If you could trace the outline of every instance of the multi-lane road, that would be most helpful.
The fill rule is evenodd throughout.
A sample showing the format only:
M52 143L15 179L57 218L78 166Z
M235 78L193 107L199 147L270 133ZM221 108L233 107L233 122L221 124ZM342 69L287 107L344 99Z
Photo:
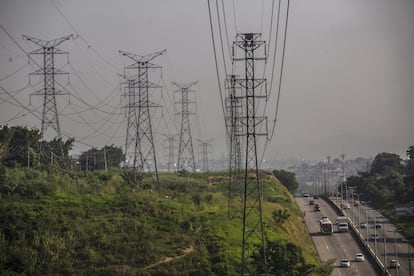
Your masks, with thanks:
M319 222L322 216L328 216L333 223L334 223L338 215L334 209L322 199L315 200L321 207L319 212L314 211L314 206L309 205L309 198L297 198L296 200L299 207L304 214L304 219L320 258L323 261L327 261L331 259L335 259L333 275L337 276L354 275L359 275L363 276L370 275L377 275L379 274L374 263L373 258L369 258L366 250L363 245L357 242L350 232L341 233L337 233L336 225L334 225L334 235L324 235L320 234L320 227ZM355 262L355 253L362 252L366 257L365 262ZM348 258L351 262L350 267L340 267L340 263L342 258Z
M356 232L360 236L364 243L368 243L370 249L373 255L377 257L379 262L386 266L389 274L401 276L409 276L414 275L414 250L399 232L394 225L389 222L387 218L383 217L378 211L370 207L366 204L359 205L355 205L349 202L349 209L343 209L354 224ZM398 260L400 266L399 270L389 267L391 260ZM336 202L340 207L341 201L337 200ZM409 261L411 256L411 274ZM343 205L347 207L347 204L342 201Z

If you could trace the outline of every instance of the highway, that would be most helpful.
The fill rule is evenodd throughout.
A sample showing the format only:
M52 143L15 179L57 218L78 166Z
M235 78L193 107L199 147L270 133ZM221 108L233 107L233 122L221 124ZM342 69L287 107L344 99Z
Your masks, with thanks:
M350 209L344 209L350 219L354 224L364 241L366 242L368 236L368 243L374 255L378 257L381 263L386 265L390 275L405 276L409 276L414 275L414 262L413 258L414 254L414 250L401 235L393 224L392 224L376 210L365 204L360 205L362 206L354 206L350 200L349 205ZM389 264L392 259L397 259L400 264L400 268L398 269L388 268ZM411 275L410 272L409 258L411 254ZM361 228L361 223L366 223L366 228ZM373 235L377 235L377 239L373 239ZM337 201L338 207L340 204L340 200Z
M301 211L305 213L304 220L308 229L314 244L321 260L326 262L331 259L336 259L334 266L334 270L331 275L337 276L356 275L366 276L367 275L378 275L373 262L373 258L366 258L365 262L355 262L355 254L358 252L362 252L367 257L367 252L357 243L349 232L341 233L337 233L336 225L334 225L334 235L324 235L320 234L320 230L319 221L322 216L328 216L330 220L334 223L338 215L332 207L322 199L315 200L321 207L321 211L319 212L314 211L314 206L308 204L310 199L311 198L297 197L296 201ZM351 267L340 267L341 258L348 258L351 262Z

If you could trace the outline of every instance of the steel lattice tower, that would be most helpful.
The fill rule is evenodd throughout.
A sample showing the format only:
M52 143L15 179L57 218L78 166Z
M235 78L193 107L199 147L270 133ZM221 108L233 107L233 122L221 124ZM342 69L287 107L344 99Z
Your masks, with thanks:
M189 97L189 93L196 91L189 89L194 85L198 83L198 81L186 84L182 84L171 82L180 89L174 92L181 93L181 100L175 104L181 104L181 112L177 113L177 115L181 115L181 125L178 156L177 169L191 170L195 171L196 168L194 155L192 139L190 123L190 115L195 114L189 111L189 103L195 103L190 101Z
M132 143L135 143L133 156L134 172L147 170L154 174L156 187L159 190L159 184L157 163L151 121L150 108L158 107L160 106L151 102L149 95L150 89L160 88L160 86L149 81L149 69L158 69L162 68L149 62L166 51L165 50L142 56L133 54L123 51L119 51L122 55L126 56L134 61L134 63L124 68L125 72L133 70L135 78L130 87L133 88L127 93L134 95L128 95L129 102L127 107L128 111L128 121L125 152L126 156Z
M125 151L125 155L124 166L127 167L129 162L128 157L128 152L130 152L130 148L134 145L134 154L130 157L133 161L133 168L137 168L136 163L137 159L135 158L135 154L137 150L135 147L136 136L138 131L138 121L137 116L136 107L138 107L138 103L136 89L137 88L136 81L136 76L128 76L124 74L119 75L125 80L121 85L123 86L124 90L123 97L127 99L127 103L124 107L126 110L127 126L126 130Z
M206 140L202 140L198 139L199 143L199 155L201 155L201 166L200 166L202 171L205 172L209 171L208 160L209 162L208 155L212 153L209 149L211 147L211 143L213 140L214 139Z
M233 56L233 61L240 61L244 62L244 70L245 74L244 78L239 78L235 79L236 83L244 89L244 93L241 98L244 109L244 113L241 122L243 129L242 135L244 139L245 147L243 198L242 206L243 204L242 263L242 275L257 273L266 275L267 271L265 244L265 236L262 215L262 206L263 190L259 175L258 154L258 136L268 134L264 132L260 132L261 127L268 121L265 116L259 116L259 98L266 98L266 91L262 95L262 90L256 89L267 81L264 79L259 79L255 78L255 66L257 61L266 61L265 52L262 56L254 54L260 49L265 50L265 41L261 40L261 33L244 33L236 35L236 40L233 45L242 50L242 57L237 57ZM252 255L257 256L256 271L251 271L250 263ZM259 245L259 253L257 250L257 245Z
M242 113L242 107L240 91L241 87L236 84L236 75L229 75L225 81L226 97L225 101L226 113L226 125L228 137L229 149L229 173L228 196L228 217L231 218L235 216L237 212L241 212L241 201L242 197L241 180L241 158L242 160L240 138L242 127L241 123ZM235 199L240 205L235 208L234 204Z
M176 135L163 135L167 138L164 140L168 142L168 170L170 173L171 169L175 171L176 170L174 154L176 138Z
M43 96L43 104L41 128L41 137L45 139L47 128L52 128L56 133L57 138L60 142L60 150L59 154L54 153L60 160L62 162L64 157L61 132L60 127L56 99L56 95L65 95L69 94L58 90L56 88L55 76L60 75L68 75L68 73L56 68L55 65L55 55L62 54L68 54L68 53L57 48L56 47L65 41L70 39L74 35L69 35L52 40L47 41L23 35L23 38L41 47L41 48L31 52L30 55L43 55L43 61L42 68L34 72L30 73L30 75L39 75L43 76L43 89L31 94L34 95L39 95ZM40 143L39 154L39 164L43 153L42 143Z

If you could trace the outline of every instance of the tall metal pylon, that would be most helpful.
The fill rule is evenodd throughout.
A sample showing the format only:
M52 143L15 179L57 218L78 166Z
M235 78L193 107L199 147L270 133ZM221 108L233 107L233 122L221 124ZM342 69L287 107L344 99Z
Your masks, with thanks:
M181 105L181 110L176 114L181 116L181 125L178 156L177 169L180 170L190 170L195 171L196 168L195 163L194 153L192 139L190 123L190 118L189 116L195 114L189 110L189 104L194 102L189 100L189 93L196 91L189 89L193 86L199 82L197 81L191 83L185 84L181 84L174 82L171 83L180 89L174 92L181 93L181 100L175 103Z
M149 91L153 89L162 87L149 81L149 69L158 69L162 68L149 62L167 51L163 50L154 53L142 56L123 51L119 51L122 55L127 57L134 61L134 63L124 68L125 75L129 75L125 72L133 71L136 78L131 84L132 89L128 91L134 95L128 95L129 102L127 106L128 112L128 120L127 133L125 147L125 153L127 157L131 143L135 143L133 155L134 172L147 170L153 174L156 187L159 190L159 184L157 162L152 129L150 108L161 107L150 101Z
M231 218L241 214L242 189L241 180L242 173L241 168L241 163L242 157L240 136L242 132L241 118L242 118L241 87L236 82L236 75L229 75L225 81L226 98L225 99L226 121L229 149L229 172L228 195L228 217Z
M201 155L201 165L200 167L202 172L208 172L209 170L209 164L208 166L209 157L208 159L209 154L212 154L212 151L210 150L211 146L211 141L212 143L213 139L205 140L198 139L199 145L198 143L199 151L199 155Z
M261 33L242 33L236 35L236 40L232 45L242 50L242 56L237 58L233 47L233 62L240 61L244 63L244 77L235 79L235 82L243 88L244 92L241 98L244 108L241 122L243 129L241 134L244 139L245 153L244 168L243 201L242 260L242 275L251 275L252 273L266 275L267 269L265 243L265 232L263 223L262 212L263 186L259 176L258 149L258 137L262 135L267 135L267 118L259 115L259 99L268 97L266 89L255 89L266 83L266 79L259 79L255 77L255 68L257 61L266 61L265 45L265 41L261 40ZM252 269L251 264L252 260L254 254L257 261ZM265 124L266 131L261 133L262 125ZM264 54L255 54L263 49Z
M169 173L172 170L176 171L176 165L174 155L175 149L176 149L175 145L176 141L176 136L178 135L165 135L164 133L164 137L166 138L164 141L168 142L168 162L167 164Z
M42 55L43 59L42 66L39 70L32 72L29 77L32 75L41 75L43 78L43 89L35 92L31 95L39 95L43 96L43 104L41 128L41 138L45 140L46 132L50 127L56 132L56 136L60 142L60 153L54 153L62 163L64 156L61 133L56 100L56 96L61 95L66 95L69 94L56 89L57 87L55 80L55 76L60 75L68 75L68 73L56 68L55 63L55 55L64 54L68 55L68 53L57 48L57 46L73 37L73 35L68 35L52 40L47 41L23 35L23 38L39 46L40 48L29 53L29 55ZM43 154L42 143L40 143L39 154L39 163L41 163Z

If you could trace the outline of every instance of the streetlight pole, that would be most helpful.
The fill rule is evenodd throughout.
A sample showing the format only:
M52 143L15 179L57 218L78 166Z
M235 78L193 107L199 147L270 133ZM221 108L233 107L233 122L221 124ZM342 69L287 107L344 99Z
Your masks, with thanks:
M407 249L408 253L409 267L409 276L412 276L411 269L411 254L410 250L411 246L410 245L410 241L414 241L412 239L411 240L407 240Z
M397 229L395 230L394 231L394 238L395 252L396 268L396 275L398 276L399 272L398 274L399 269L398 264L399 264L398 259L397 247L396 238L396 232L399 230Z
M369 223L368 216L368 206L367 204L369 203L365 202L365 212L366 228L366 239L368 243L368 228L369 224L368 221Z
M387 257L386 246L386 242L385 227L383 228L383 232L384 248L384 269L386 273L387 271Z

